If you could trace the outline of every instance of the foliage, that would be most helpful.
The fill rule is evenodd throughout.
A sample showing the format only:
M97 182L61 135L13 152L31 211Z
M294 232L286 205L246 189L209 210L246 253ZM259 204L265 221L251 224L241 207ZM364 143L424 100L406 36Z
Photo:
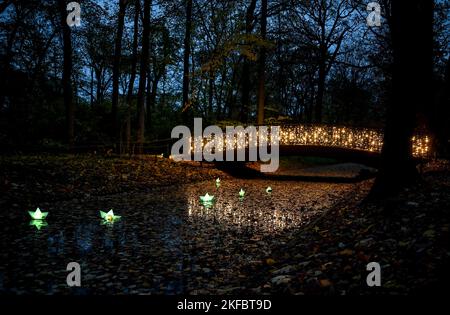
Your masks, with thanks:
M390 40L390 1L382 1L382 13L385 18L381 28L366 28L366 4L361 1L299 1L270 1L268 10L267 37L263 40L260 33L260 1L252 13L249 1L219 1L193 0L193 22L189 66L190 87L188 104L194 115L212 123L229 119L242 120L241 124L254 123L256 119L257 87L258 77L257 64L262 47L267 51L265 81L266 109L267 123L277 123L279 116L288 117L287 121L310 122L313 118L314 109L322 105L324 122L378 126L383 125L391 80L392 51ZM28 2L10 1L2 8L0 23L0 69L2 73L0 84L0 142L18 145L40 144L44 138L64 143L66 130L66 114L62 90L63 54L60 21L56 0L42 2L33 0ZM140 59L142 55L142 4L134 0L127 1L120 68L118 116L121 140L124 136L129 112L133 137L138 124L136 102L139 93L146 93L146 140L168 137L172 127L182 122L182 87L183 76L182 53L185 30L184 0L169 0L153 3L150 30L150 53L146 91L137 91ZM85 0L80 2L82 6L82 26L72 28L73 63L72 84L75 108L75 141L79 144L94 142L111 143L117 141L110 132L111 123L112 71L119 2L111 0L100 2ZM446 97L445 93L449 38L448 26L449 6L439 1L435 8L435 77L438 88L437 112L442 112ZM138 29L137 54L132 53L135 10L139 10ZM134 59L137 59L137 77L130 92L128 88ZM439 132L448 133L443 126ZM447 124L437 121L439 127ZM130 93L131 101L126 100Z

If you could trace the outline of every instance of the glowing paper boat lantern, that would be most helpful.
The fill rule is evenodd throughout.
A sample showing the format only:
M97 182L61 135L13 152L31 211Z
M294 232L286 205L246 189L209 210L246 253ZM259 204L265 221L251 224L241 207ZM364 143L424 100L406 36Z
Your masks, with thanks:
M245 195L245 191L241 188L239 192L239 197L243 198Z
M266 190L266 191L268 194L272 193L272 189L269 185Z
M40 212L42 211L38 208L37 207L36 211L28 211L33 220L43 220L47 217L48 213L49 212Z
M101 218L106 221L109 222L113 222L121 218L121 216L116 215L115 216L113 211L112 209L108 212L106 212L100 211Z
M203 196L200 196L200 198L201 202L206 203L212 203L214 199L214 196L212 196L207 193Z
M39 230L43 227L47 226L48 225L46 221L40 220L31 220L29 224L30 226L34 226Z

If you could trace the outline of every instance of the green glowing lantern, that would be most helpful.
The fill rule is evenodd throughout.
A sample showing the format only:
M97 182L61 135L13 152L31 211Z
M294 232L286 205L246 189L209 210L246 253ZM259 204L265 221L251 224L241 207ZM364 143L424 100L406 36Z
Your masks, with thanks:
M30 226L34 226L39 230L43 227L47 226L48 224L47 225L46 221L40 220L31 220L29 224Z
M272 189L269 185L266 189L266 193L271 194L272 193Z
M220 186L221 181L220 178L217 178L215 182L216 183L216 187L219 188Z
M239 196L240 198L244 198L245 194L245 191L241 188L239 192Z
M101 211L100 212L101 217L105 222L112 223L121 218L121 216L116 215L115 216L113 211L112 208L109 212L105 212Z
M37 207L36 211L28 211L33 220L43 220L47 217L48 213L49 212L40 212L42 211L38 208Z
M203 196L200 196L200 199L202 203L212 203L214 199L214 196L212 196L207 193Z

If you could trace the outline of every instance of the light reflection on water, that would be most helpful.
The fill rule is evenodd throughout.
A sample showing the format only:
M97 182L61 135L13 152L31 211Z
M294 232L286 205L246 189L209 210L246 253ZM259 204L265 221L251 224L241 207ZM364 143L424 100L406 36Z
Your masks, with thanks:
M48 223L44 220L33 220L35 219L31 220L29 224L30 226L34 226L37 230L41 230L41 228L48 226Z
M48 252L51 254L57 254L55 255L63 254L64 252L65 239L63 231L58 231L60 232L53 235L48 236Z
M293 209L285 209L281 210L277 207L250 207L246 206L246 202L245 198L219 198L212 204L206 205L201 202L198 197L191 194L187 200L187 211L190 219L200 219L206 221L211 221L225 225L231 225L238 228L261 230L265 232L276 232L297 226L301 223L301 215L300 211Z
M126 232L121 224L114 224L104 225L103 222L99 224L93 224L95 223L77 225L74 236L76 246L79 252L83 254L88 254L100 248L108 252L113 253L122 249L127 245L135 245L136 237L135 233L131 231Z
M17 240L21 250L15 251L14 262L16 271L39 260L41 272L52 272L54 267L51 263L58 258L72 257L89 266L89 276L94 277L106 275L104 283L112 283L115 289L95 287L90 289L96 292L120 292L127 293L127 285L134 284L138 286L136 290L150 290L147 292L183 293L187 284L185 268L204 264L204 251L191 249L191 244L197 242L192 236L201 235L205 240L205 249L209 250L209 245L217 249L222 255L230 255L232 249L221 244L235 237L235 231L243 231L244 236L238 241L246 242L246 232L258 231L268 235L299 226L314 208L314 203L289 189L286 193L271 182L275 192L270 195L265 192L268 182L224 182L218 188L212 180L196 184L185 188L182 193L171 191L155 201L155 194L137 194L132 197L139 200L144 204L134 209L129 204L124 204L121 213L124 217L119 221L107 225L98 218L98 212L88 207L71 209L71 204L55 204L54 208L69 209L73 216L68 218L66 213L55 213L48 225L40 230L24 222L19 230L7 234L8 239ZM29 285L28 280L22 278L22 273L15 273L12 268L4 279L14 278L14 286L20 287L19 278ZM215 202L207 206L201 204L199 197L208 191L215 196ZM40 285L24 289L31 292L35 289L50 292L57 289ZM244 199L238 196L241 186L246 191ZM218 233L217 228L233 229L224 233ZM36 276L47 284L47 280L43 274ZM3 281L0 267L0 289ZM118 278L114 277L116 270L120 270ZM315 194L313 199L320 199L321 195Z
M87 224L89 225L80 225L76 227L75 234L76 242L78 249L83 253L91 252L94 233L96 229L92 224Z

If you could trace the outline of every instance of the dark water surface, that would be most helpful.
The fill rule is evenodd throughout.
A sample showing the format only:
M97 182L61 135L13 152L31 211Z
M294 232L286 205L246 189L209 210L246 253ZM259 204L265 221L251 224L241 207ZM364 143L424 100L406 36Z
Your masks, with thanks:
M283 234L301 228L302 224L331 206L355 188L350 184L334 184L287 182L274 182L263 180L234 180L224 181L217 190L213 181L178 187L161 187L134 194L128 193L35 205L49 213L44 226L30 225L31 221L27 211L32 209L2 209L1 216L0 293L79 294L166 294L189 293L218 293L229 287L245 287L248 276L245 272L245 267L268 257L273 246L282 246ZM66 278L70 271L66 271L67 264L72 261L81 264L81 288L68 288ZM99 213L110 209L122 218L108 225L101 221ZM215 197L215 203L205 206L200 202L199 197L207 192ZM239 198L238 193L242 187L246 192L245 198ZM266 193L266 188L269 184L274 189L271 194Z

